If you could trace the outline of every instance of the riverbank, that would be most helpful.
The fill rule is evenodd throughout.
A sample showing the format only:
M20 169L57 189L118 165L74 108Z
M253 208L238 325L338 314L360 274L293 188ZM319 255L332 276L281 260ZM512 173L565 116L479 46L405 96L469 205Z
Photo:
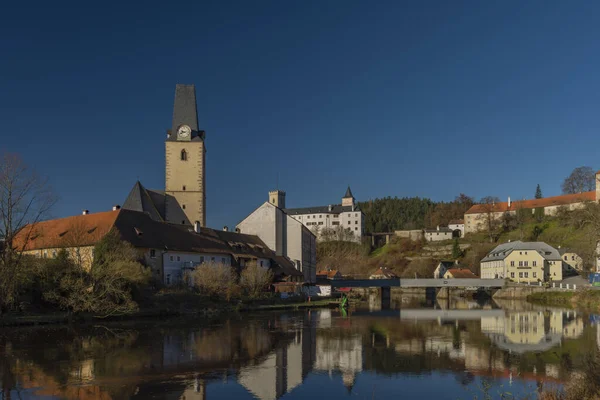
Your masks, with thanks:
M115 321L185 316L214 317L229 313L276 310L296 310L310 308L325 308L337 303L338 299L330 297L307 301L303 299L279 299L275 298L250 302L214 302L201 299L195 304L191 305L189 300L176 304L173 298L178 296L169 296L169 300L164 302L161 307L142 309L132 313L104 316L100 316L84 313L76 314L56 311L44 313L9 313L0 317L0 327L27 326L75 323L83 324L88 323L95 323L99 321Z
M600 311L600 291L596 290L584 290L586 291L570 292L550 291L535 293L527 296L527 301L535 304L551 306L556 306L583 309L590 311Z

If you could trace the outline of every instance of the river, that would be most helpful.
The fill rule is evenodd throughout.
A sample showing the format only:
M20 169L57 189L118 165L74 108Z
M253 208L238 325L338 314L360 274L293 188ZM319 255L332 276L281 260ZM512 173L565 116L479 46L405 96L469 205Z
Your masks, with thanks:
M50 399L314 399L471 399L498 398L509 393L516 396L536 398L539 390L560 387L582 368L585 355L598 352L599 331L590 317L577 311L535 306L524 303L479 304L472 301L459 300L445 304L429 305L417 301L396 301L392 310L379 311L373 303L353 308L347 316L334 309L249 313L211 321L184 318L90 325L0 329L0 385L3 399L45 398Z

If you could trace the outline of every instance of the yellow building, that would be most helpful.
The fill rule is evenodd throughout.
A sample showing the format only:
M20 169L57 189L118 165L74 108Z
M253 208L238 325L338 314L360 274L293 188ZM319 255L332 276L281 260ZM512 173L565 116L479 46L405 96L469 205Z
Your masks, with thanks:
M515 241L502 244L496 247L481 260L480 268L482 279L508 279L518 282L528 282L559 281L563 279L563 261L557 249L550 246L543 242L527 242Z

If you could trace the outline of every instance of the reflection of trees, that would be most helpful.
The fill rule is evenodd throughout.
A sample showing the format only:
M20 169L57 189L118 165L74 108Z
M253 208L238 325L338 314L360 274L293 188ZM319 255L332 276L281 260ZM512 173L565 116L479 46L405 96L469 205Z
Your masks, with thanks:
M245 363L264 356L275 347L284 345L292 339L281 330L269 331L271 321L258 319L247 321L228 321L219 326L199 327L185 321L177 322L152 323L152 327L131 325L128 329L115 328L111 325L77 328L63 326L43 329L15 329L0 337L0 386L4 392L2 399L10 399L10 390L19 387L27 389L42 388L35 392L39 395L50 395L68 399L112 399L129 398L139 391L140 386L159 377L163 378L177 374L194 376L207 373L215 369L237 368ZM184 351L188 358L165 364L166 338L176 338L174 352Z

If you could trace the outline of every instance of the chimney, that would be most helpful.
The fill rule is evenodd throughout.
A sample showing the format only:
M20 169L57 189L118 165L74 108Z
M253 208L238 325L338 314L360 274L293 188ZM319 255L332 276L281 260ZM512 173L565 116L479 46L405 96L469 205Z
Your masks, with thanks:
M332 207L333 209L332 205L328 205L328 211L331 212L332 212Z
M89 214L89 210L85 209L87 210L83 210L82 215L88 215Z
M113 207L113 211L117 211L120 210L121 206L119 205L114 205Z
M508 200L508 208L510 208L512 203L511 204L511 199L509 195Z
M241 232L240 228L235 227L237 228L235 230L236 233L240 233Z
M437 226L437 231L441 230L440 229L440 227L438 224Z
M195 221L194 226L194 231L197 233L201 232L200 231L200 223L199 221Z
M224 226L223 229L224 232L228 232L229 230L228 226Z

